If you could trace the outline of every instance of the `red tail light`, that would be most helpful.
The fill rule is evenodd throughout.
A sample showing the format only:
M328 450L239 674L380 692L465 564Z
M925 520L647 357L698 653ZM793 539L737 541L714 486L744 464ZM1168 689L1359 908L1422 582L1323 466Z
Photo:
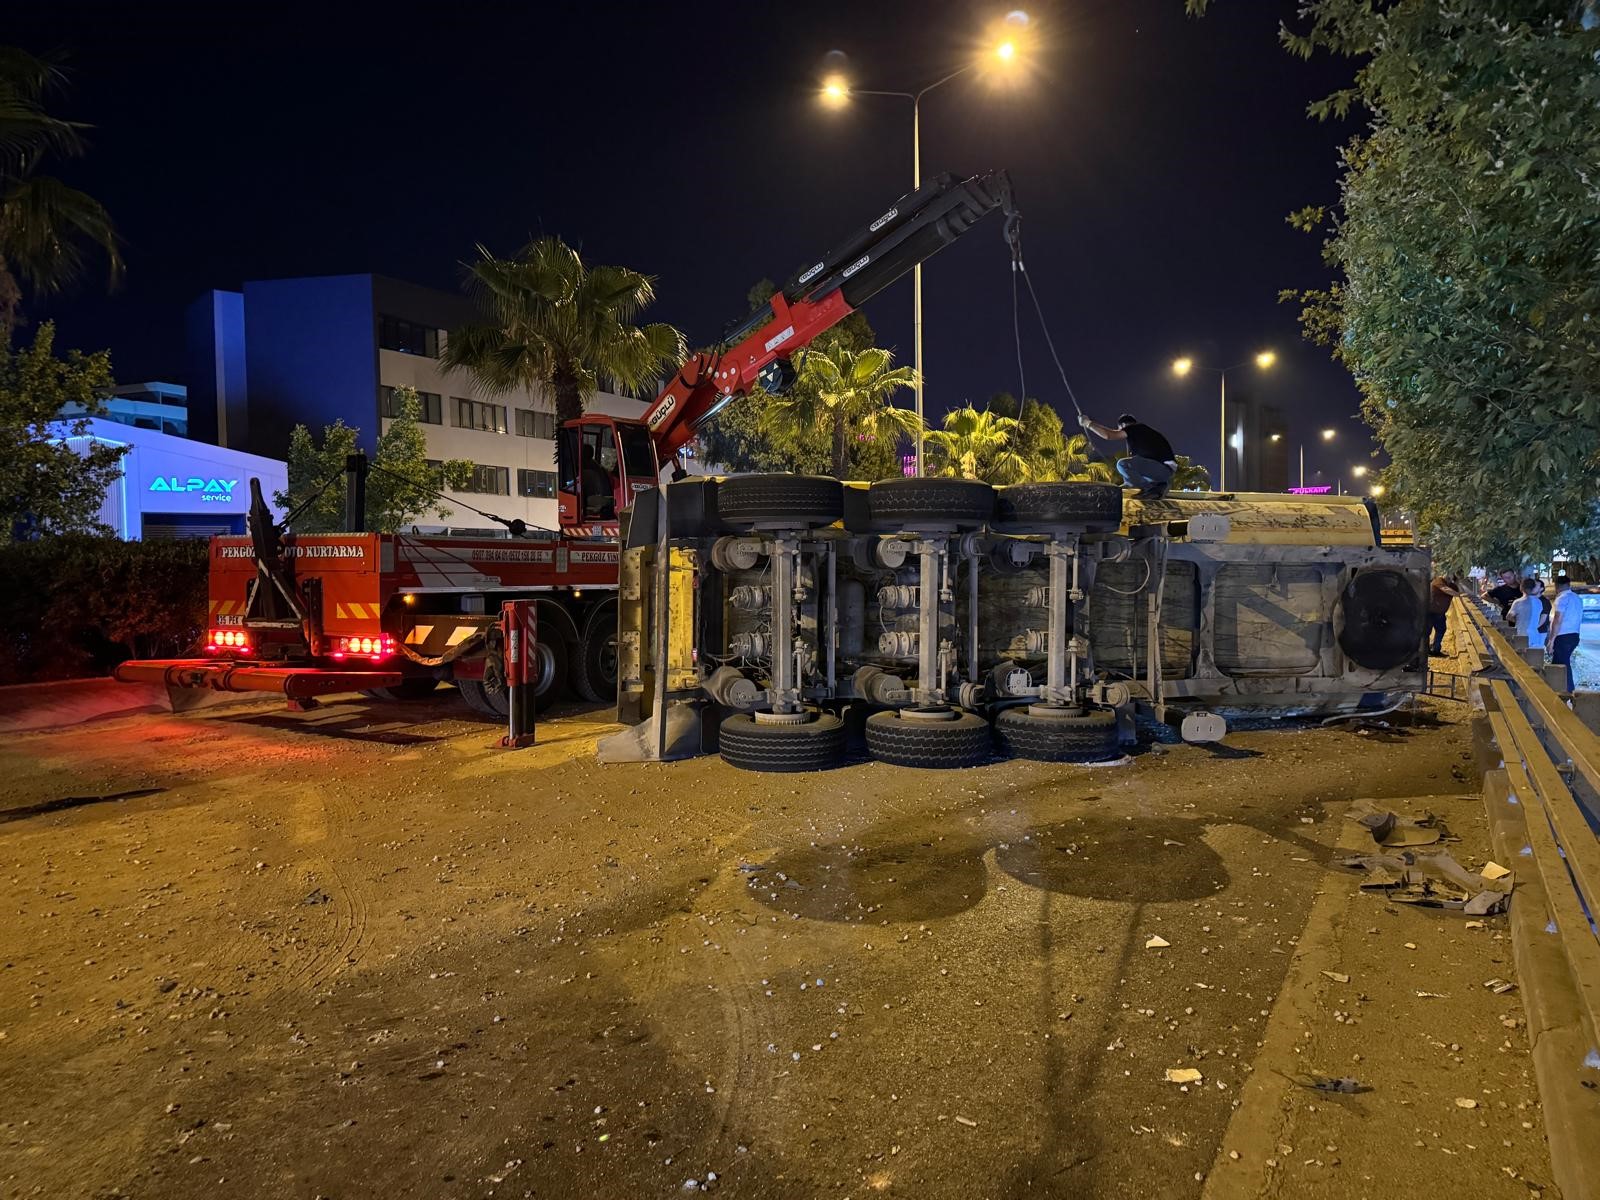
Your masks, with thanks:
M336 657L341 657L346 654L356 654L370 657L375 661L388 657L395 653L396 646L393 637L388 634L381 634L377 637L339 637L333 641L333 652Z
M247 633L241 630L225 629L211 629L204 649L209 653L215 653L221 651L240 653L248 652L251 647Z

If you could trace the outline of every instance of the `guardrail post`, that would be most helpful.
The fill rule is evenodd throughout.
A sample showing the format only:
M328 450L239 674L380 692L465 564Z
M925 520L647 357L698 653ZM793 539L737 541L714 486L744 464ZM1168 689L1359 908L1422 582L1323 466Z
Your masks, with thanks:
M537 653L537 605L533 600L514 600L502 603L502 616L505 675L508 699L508 730L500 745L509 748L519 748L535 744L535 695L539 679L541 659Z

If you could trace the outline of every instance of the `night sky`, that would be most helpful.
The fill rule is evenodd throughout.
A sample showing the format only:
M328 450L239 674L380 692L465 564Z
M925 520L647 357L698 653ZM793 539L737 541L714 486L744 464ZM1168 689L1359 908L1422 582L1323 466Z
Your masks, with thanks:
M201 291L257 278L372 271L453 289L476 241L509 253L531 234L559 233L595 261L622 262L658 277L653 313L703 344L744 313L746 289L763 275L780 280L877 214L910 185L910 103L864 96L840 113L821 108L814 88L825 53L846 50L856 86L913 91L969 59L985 24L1005 9L944 2L743 3L375 5L369 14L322 7L60 3L8 11L4 40L66 55L73 83L53 108L95 125L90 155L56 171L107 204L127 240L128 282L110 298L90 289L32 313L56 318L66 345L111 348L119 380L183 379L182 308ZM1221 0L1205 20L1186 19L1181 0L1057 0L1030 7L1039 40L1032 79L1006 90L963 76L923 102L923 173L1010 168L1024 214L1026 256L1074 387L1087 412L1106 420L1127 409L1167 431L1180 450L1215 468L1216 378L1173 379L1166 367L1177 353L1226 366L1269 346L1280 356L1271 378L1229 377L1281 403L1315 470L1364 462L1368 441L1348 374L1299 336L1294 307L1277 303L1278 290L1326 283L1317 241L1284 223L1292 208L1336 200L1337 148L1354 127L1312 122L1304 107L1348 79L1349 62L1293 59L1276 40L1294 2ZM995 217L934 259L925 272L928 403L932 412L1017 387L1008 255ZM866 305L881 341L911 360L910 285L904 280ZM1023 321L1028 390L1073 415L1035 322ZM1312 444L1325 424L1341 429L1338 449Z

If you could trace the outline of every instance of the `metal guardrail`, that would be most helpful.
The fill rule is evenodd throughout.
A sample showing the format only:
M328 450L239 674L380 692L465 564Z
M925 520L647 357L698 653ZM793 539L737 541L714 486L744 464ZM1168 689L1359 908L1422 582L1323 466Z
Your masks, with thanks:
M1600 1111L1589 1088L1600 1083L1600 936L1594 921L1600 897L1600 841L1596 837L1596 814L1600 814L1600 740L1497 629L1492 616L1464 598L1456 602L1458 647L1478 656L1472 687L1502 762L1485 773L1484 793L1497 855L1514 868L1532 861L1533 873L1518 875L1510 910L1514 955L1527 1000L1530 1038L1555 1177L1564 1195L1600 1197Z

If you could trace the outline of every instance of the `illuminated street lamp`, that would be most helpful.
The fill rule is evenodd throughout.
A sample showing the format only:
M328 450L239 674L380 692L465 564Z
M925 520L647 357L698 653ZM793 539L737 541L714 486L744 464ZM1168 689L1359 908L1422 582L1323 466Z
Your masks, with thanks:
M1299 449L1299 463L1300 485L1303 490L1305 486L1305 467L1304 444L1301 443ZM1320 435L1323 442L1331 442L1336 436L1337 431L1332 428L1324 428Z
M920 102L925 95L964 74L985 70L1013 75L1022 67L1031 30L1031 18L1021 9L1011 11L992 29L973 60L915 92L908 92L853 88L844 74L834 73L823 79L818 96L825 106L837 109L847 106L853 96L873 96L909 99L912 105L913 192L921 186L920 153ZM922 263L913 266L914 369L915 411L918 419L915 441L916 475L924 474L924 387Z
M1369 489L1369 494L1375 498L1380 497L1385 493L1385 489L1383 485L1379 484L1373 484Z
M1171 368L1175 376L1183 379L1195 371L1205 371L1218 374L1220 382L1219 464L1217 492L1226 491L1226 460L1230 442L1227 431L1226 394L1226 381L1227 373L1249 364L1241 362L1222 368L1200 366L1190 356L1182 356L1172 361ZM1263 350L1255 355L1253 361L1258 370L1268 370L1276 363L1276 354L1269 350ZM1242 432L1233 439L1233 448L1242 454L1243 448Z

